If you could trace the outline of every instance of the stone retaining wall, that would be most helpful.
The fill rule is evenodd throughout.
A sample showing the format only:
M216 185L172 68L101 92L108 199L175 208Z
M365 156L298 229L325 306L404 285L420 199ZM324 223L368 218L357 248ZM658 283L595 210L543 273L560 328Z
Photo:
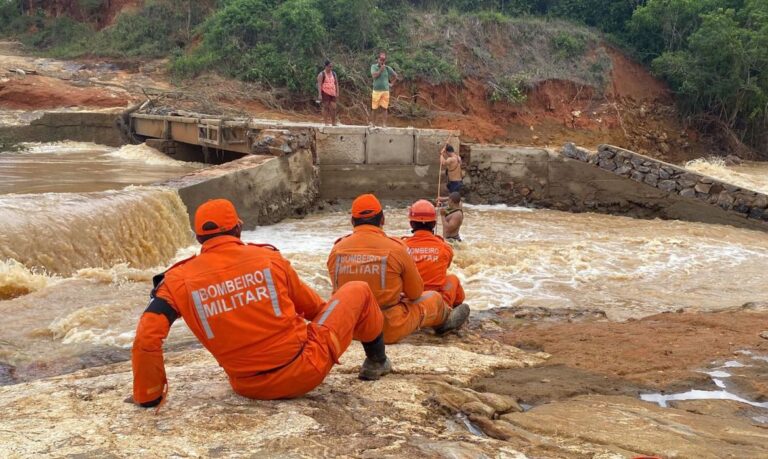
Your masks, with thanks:
M486 145L467 145L469 153L464 155L467 174L465 180L467 201L475 203L502 203L512 205L531 205L575 212L589 211L642 218L666 218L736 226L764 231L768 230L768 197L685 169L612 146L602 146L596 153L568 144L560 151L535 148Z
M744 218L759 221L768 221L768 197L764 194L742 188L680 167L638 154L634 152L610 145L600 145L597 152L592 152L579 148L572 144L566 144L561 152L564 156L591 164L617 175L684 198L692 199L733 212Z

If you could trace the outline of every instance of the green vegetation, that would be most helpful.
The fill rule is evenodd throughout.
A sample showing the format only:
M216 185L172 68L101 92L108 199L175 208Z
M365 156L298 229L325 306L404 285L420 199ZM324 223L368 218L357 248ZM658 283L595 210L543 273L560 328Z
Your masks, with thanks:
M103 14L108 6L108 0L78 0L73 4L74 12L87 20L81 23L69 16L50 17L43 9L29 11L24 8L27 2L20 0L0 0L0 34L7 36L16 36L25 44L47 55L66 58L90 55L117 57L165 57L175 52L180 54L193 41L195 28L211 13L213 1L173 0L147 0L141 9L120 14L111 26L102 30L96 30L96 24L103 19Z
M490 102L494 103L502 101L513 104L520 104L525 102L527 98L525 91L525 81L521 78L516 79L504 77L500 81L499 83L489 82L488 86L488 98Z
M708 124L713 122L737 132L747 144L765 147L768 134L768 3L764 0L704 0L696 2L679 0L650 1L637 10L628 24L626 38L657 74L665 79L678 94L681 109Z
M19 37L23 42L47 54L58 56L99 55L133 57L170 56L173 75L184 78L211 71L286 91L294 101L312 97L315 90L315 77L325 56L333 59L346 92L364 94L370 83L367 71L378 50L388 50L391 64L413 89L417 80L435 84L459 85L469 77L486 83L489 101L519 103L525 95L525 88L545 79L558 78L603 88L611 60L599 43L605 38L638 57L674 89L684 113L704 123L729 128L752 146L764 146L768 137L768 2L764 0L221 0L146 0L142 9L120 15L114 23L100 31L95 28L104 18L106 0L76 0L79 22L66 17L50 18L41 11L27 11L23 0L0 0L0 34ZM405 113L415 109L403 107Z

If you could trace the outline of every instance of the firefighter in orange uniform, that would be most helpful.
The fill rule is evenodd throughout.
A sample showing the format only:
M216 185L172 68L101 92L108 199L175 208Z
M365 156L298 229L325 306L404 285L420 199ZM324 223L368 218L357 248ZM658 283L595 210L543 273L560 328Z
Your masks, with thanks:
M242 224L231 201L217 198L202 204L195 213L195 233L202 246L200 254L178 263L164 273L155 277L151 300L139 322L132 350L132 362L134 378L133 400L145 408L162 402L167 385L161 346L175 318L182 317L190 329L223 368L234 391L243 396L256 399L275 399L299 397L319 385L354 339L363 342L366 358L359 376L363 379L377 379L387 373L391 367L385 353L382 330L383 318L370 288L363 282L350 283L335 292L328 302L324 302L312 289L302 282L288 261L273 246L246 244L240 238Z
M389 237L383 232L384 215L381 205L373 194L360 195L353 203L351 211L352 217L353 233L336 241L328 259L327 264L334 291L338 291L352 281L365 281L374 293L384 315L384 342L388 344L395 343L421 328L432 327L439 333L444 333L459 327L468 318L453 313L444 303L440 294L434 291L424 291L424 284L413 260L407 252L407 247L400 239Z
M454 253L452 247L441 237L434 234L437 221L437 215L435 207L428 200L418 200L409 209L409 218L413 236L403 238L409 252L414 260L424 282L426 289L439 291L447 305L454 308L464 303L465 295L457 275L446 273L453 259ZM461 306L469 308L465 305Z

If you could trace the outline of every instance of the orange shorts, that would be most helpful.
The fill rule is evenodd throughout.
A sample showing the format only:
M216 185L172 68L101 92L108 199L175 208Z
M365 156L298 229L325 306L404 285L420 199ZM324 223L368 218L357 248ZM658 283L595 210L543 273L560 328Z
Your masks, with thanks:
M423 295L416 300L406 300L384 310L384 340L386 344L392 344L398 342L420 328L435 327L444 323L450 312L450 308L446 306L440 293L433 291L424 291Z
M248 377L230 377L230 383L236 393L249 398L265 400L293 398L302 396L321 384L334 365L349 346L353 339L363 342L372 341L381 334L383 326L383 317L375 298L366 282L354 281L344 285L332 296L323 309L308 326L308 340L299 356L291 363L276 371Z
M372 91L372 109L375 110L379 108L388 109L389 104L390 100L390 91Z

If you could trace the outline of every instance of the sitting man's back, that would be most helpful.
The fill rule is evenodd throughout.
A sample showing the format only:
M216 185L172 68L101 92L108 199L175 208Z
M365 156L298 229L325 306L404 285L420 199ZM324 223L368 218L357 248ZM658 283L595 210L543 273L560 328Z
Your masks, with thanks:
M398 239L388 237L382 229L384 222L384 213L378 200L372 195L362 195L355 200L352 207L353 233L337 241L329 256L327 264L334 291L353 281L365 281L374 293L384 315L384 342L396 343L420 328L443 326L450 314L439 293L434 291L424 291L422 279L403 242Z
M403 238L410 254L415 262L427 289L437 291L441 293L446 304L452 308L457 307L464 302L465 296L462 286L457 276L447 272L453 260L454 254L452 247L441 237L434 234L437 221L437 213L435 207L429 202L425 200L419 200L412 205L409 210L409 219L412 230L413 236ZM463 304L462 308L469 310L468 306Z
M143 406L153 406L161 401L167 384L162 353L162 343L175 319L181 316L195 335L225 371L234 390L243 396L260 399L288 398L301 396L321 383L353 338L364 342L367 359L386 362L382 335L383 319L372 293L366 284L358 282L338 291L328 302L324 302L312 289L302 282L290 264L274 247L246 244L240 240L241 223L232 204L225 200L212 200L200 206L195 216L195 230L202 247L200 255L182 261L154 279L155 285L150 303L139 323L132 353L134 376L134 400Z

